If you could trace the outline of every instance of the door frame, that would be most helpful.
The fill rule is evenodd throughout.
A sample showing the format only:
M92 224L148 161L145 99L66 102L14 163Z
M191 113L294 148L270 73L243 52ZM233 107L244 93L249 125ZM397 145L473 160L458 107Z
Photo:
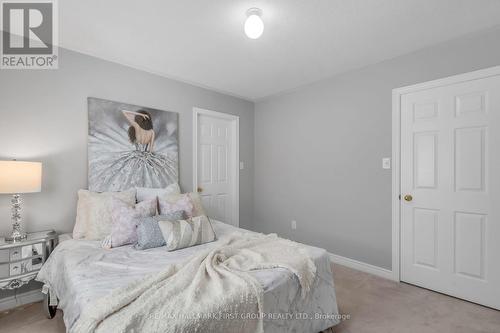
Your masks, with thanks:
M480 79L500 75L500 66L497 66L465 73L417 84L394 89L392 91L392 182L392 275L392 279L396 281L400 281L401 253L403 246L401 239L401 198L400 200L401 191L401 97L406 94L419 91Z
M193 110L193 192L197 192L198 182L198 117L201 115L225 119L231 121L233 129L233 133L232 138L235 148L232 154L233 163L233 180L232 178L234 198L233 213L233 220L238 228L239 226L239 183L240 175L239 144L239 116L229 114L196 107L194 107Z

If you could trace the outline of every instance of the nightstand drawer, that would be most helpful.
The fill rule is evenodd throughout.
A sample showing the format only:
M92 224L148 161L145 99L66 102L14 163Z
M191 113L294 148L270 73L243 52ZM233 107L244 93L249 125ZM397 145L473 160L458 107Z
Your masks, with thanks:
M8 249L4 249L6 250L0 250L0 262L5 263L10 261L10 250Z
M10 271L10 276L20 275L39 270L41 268L43 261L43 257L39 256L26 260L20 261L13 263L10 264L9 273Z
M0 264L0 279L4 278L8 278L9 276L9 264Z
M12 248L14 249L10 249L10 261L13 261L21 259L22 251L21 253L21 248Z
M21 273L21 262L16 262L18 263L14 263L10 264L10 276L14 276L22 274Z
M23 259L36 256L43 255L43 243L39 243L35 244L29 245L21 247L20 249L21 253L22 260Z

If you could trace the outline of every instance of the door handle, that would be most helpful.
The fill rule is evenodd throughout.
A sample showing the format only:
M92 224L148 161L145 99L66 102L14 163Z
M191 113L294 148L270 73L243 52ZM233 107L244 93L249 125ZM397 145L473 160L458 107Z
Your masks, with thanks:
M408 194L404 196L404 200L408 202L412 201L413 199L412 195Z
M200 186L199 188L198 186L197 191L199 193L203 192L203 190Z

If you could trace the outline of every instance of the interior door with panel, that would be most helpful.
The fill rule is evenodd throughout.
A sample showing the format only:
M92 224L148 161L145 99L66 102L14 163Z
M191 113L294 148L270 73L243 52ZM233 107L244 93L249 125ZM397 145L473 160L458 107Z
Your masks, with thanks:
M237 147L237 124L236 117L231 116L225 117L218 117L214 111L212 114L197 114L197 172L197 188L208 216L232 225L238 226L238 214L237 177L240 177L235 170L238 164Z
M495 308L500 309L500 76L493 76L401 95L401 280Z

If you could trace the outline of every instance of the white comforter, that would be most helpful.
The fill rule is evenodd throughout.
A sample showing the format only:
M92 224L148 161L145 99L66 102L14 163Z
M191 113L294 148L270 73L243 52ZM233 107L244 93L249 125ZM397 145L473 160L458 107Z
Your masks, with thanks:
M162 248L139 251L127 246L109 250L100 249L99 242L69 240L63 242L57 247L39 273L37 279L49 285L60 300L59 307L63 310L66 327L70 331L85 307L90 306L99 298L109 296L113 290L127 285L150 274L157 273L170 264L183 262L200 251L216 246L218 242L203 245L173 252L167 252ZM288 270L279 268L256 271L251 273L260 283L265 291L263 300L264 328L265 332L317 332L332 326L339 322L336 316L338 313L332 276L328 256L324 250L312 247L307 248L317 268L317 276L310 292L305 299L301 298L298 280ZM219 222L214 222L214 228L219 238L240 229L235 228Z

